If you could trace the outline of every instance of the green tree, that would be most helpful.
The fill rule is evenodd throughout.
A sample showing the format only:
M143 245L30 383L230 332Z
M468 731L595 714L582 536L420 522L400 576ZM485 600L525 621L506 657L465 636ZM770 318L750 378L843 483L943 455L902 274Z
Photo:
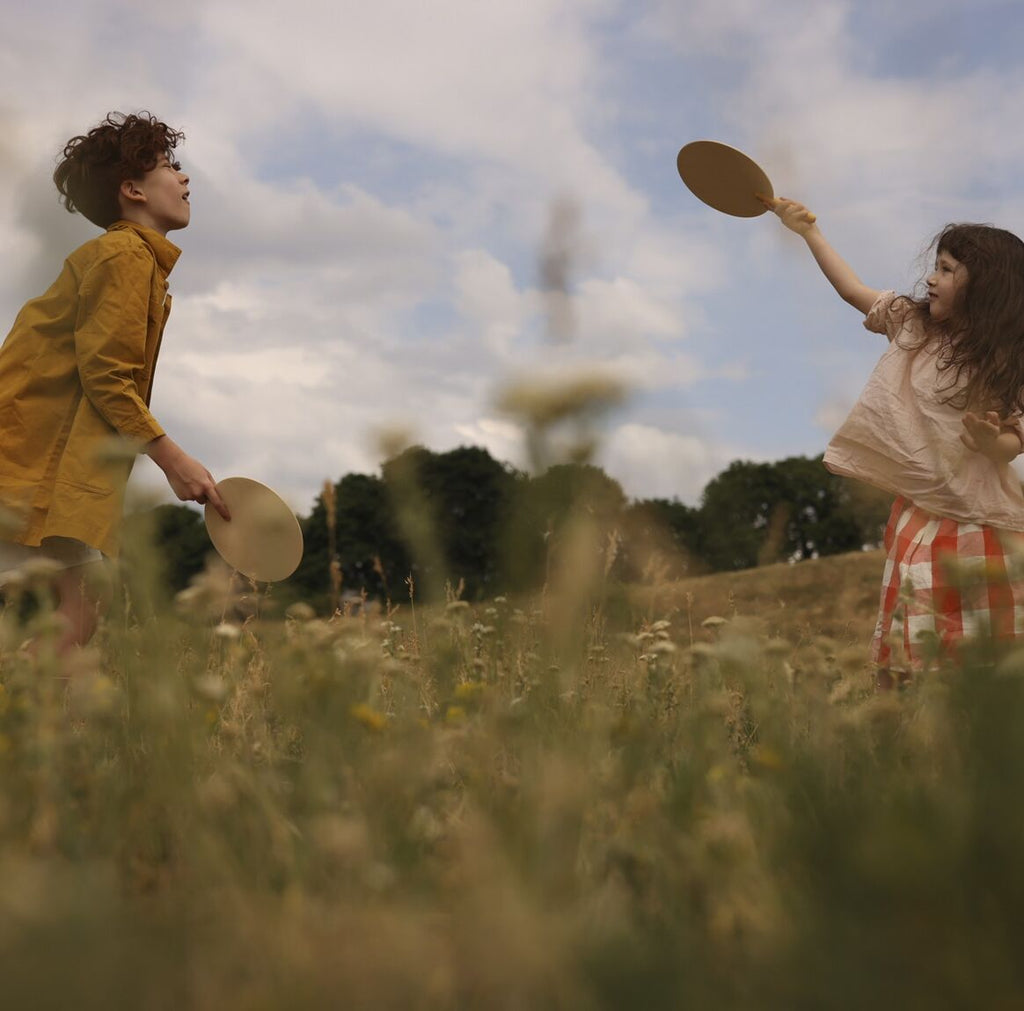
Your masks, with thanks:
M464 585L464 596L473 600L503 589L501 543L516 477L515 472L480 447L464 447L438 454L416 445L382 466L383 481L391 493L394 511L405 510L407 520L419 521L411 531L409 522L404 523L408 539L421 542L409 545L414 558L413 570L427 577L422 589L442 583L444 578ZM434 567L443 568L443 577L427 570Z
M347 474L334 487L334 556L340 566L342 591L365 592L372 597L383 599L403 590L402 583L411 568L408 554L397 533L396 523L387 488L381 478L362 474ZM309 516L300 520L304 538L303 560L290 581L308 601L322 610L328 606L332 591L330 537L326 499L322 492L316 499Z
M734 462L705 487L700 510L700 553L711 570L740 569L782 560L796 560L860 549L878 543L880 523L884 523L884 508L877 500L859 497L852 482L828 472L819 458L793 457L774 463Z
M700 554L712 571L745 569L756 565L769 533L769 527L785 494L771 464L736 461L709 482L703 492L700 510L701 520Z
M636 582L655 576L668 579L679 579L700 570L701 513L697 508L688 506L676 499L649 499L632 502L624 513L624 541L621 565L617 573L625 582Z
M592 519L604 543L621 531L627 499L620 485L600 468L589 464L569 463L554 465L536 478L523 479L517 484L510 523L506 533L510 584L517 589L526 589L542 585L547 578L550 559L558 548L566 524L579 515Z
M168 590L175 593L187 587L191 579L203 570L208 556L215 551L207 532L202 513L188 505L164 504L129 517L126 521L128 527L124 539L129 556L142 549L140 542L150 544L157 557L157 563Z

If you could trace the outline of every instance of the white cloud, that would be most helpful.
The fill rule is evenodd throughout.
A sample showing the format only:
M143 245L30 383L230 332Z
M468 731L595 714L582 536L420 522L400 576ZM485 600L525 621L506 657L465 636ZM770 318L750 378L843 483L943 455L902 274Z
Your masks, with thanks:
M526 330L535 326L540 306L536 292L522 291L517 287L510 268L486 250L468 249L456 254L453 282L456 308L460 314L470 340L479 340L500 360L507 360Z
M741 447L718 444L698 435L670 432L647 424L627 423L616 428L610 433L597 458L597 462L620 483L632 498L677 498L688 504L697 505L705 485L737 458L751 459L751 455L742 451Z
M462 445L479 446L485 448L494 459L502 461L522 470L527 470L528 464L523 432L519 426L503 419L484 416L470 422L459 424L452 426Z
M841 357L819 351L842 334L820 332L821 281L803 246L767 219L745 224L719 217L688 198L674 172L673 155L691 131L707 126L762 159L780 190L811 202L839 248L870 283L888 286L913 277L908 263L945 219L975 217L1024 231L1024 192L1018 179L1024 136L1009 128L1024 99L1022 70L887 66L868 28L881 23L903 33L936 28L936 10L956 11L954 0L904 4L747 0L528 0L504 6L457 0L377 2L187 0L171 9L104 0L69 5L43 0L9 13L0 47L0 171L0 248L9 266L0 282L0 308L8 318L55 275L66 251L92 231L59 209L49 177L59 145L112 109L150 108L187 132L182 158L193 177L194 224L176 239L185 251L172 279L175 301L156 381L153 409L173 435L217 473L249 473L310 504L324 478L378 466L372 432L398 421L437 451L473 441L505 460L520 449L516 428L493 418L493 391L509 373L571 369L598 359L639 392L612 428L601 458L632 496L676 495L690 500L756 436L767 446L781 418L798 409L830 429L848 392L834 374ZM554 200L571 199L581 214L568 280L576 338L561 347L546 343L538 257ZM713 426L652 419L645 395L722 412ZM745 417L743 406L752 383L779 390L777 416ZM728 324L716 316L727 294L736 305Z
M846 419L855 403L855 398L837 396L821 404L814 416L815 423L826 432L831 433L838 429Z

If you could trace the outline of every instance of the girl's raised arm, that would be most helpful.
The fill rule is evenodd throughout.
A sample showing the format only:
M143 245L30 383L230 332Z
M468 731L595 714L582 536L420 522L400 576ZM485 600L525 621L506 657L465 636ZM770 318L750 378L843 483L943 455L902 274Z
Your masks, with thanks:
M816 222L816 218L803 204L784 198L777 198L772 200L762 199L763 203L778 216L786 227L803 237L824 275L843 299L866 315L881 292L865 285L851 268L826 240Z

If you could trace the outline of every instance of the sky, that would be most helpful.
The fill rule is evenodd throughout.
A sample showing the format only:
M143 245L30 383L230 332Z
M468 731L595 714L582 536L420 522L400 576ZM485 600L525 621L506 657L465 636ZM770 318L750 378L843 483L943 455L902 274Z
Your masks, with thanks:
M516 467L529 467L523 431L500 407L502 389L515 382L553 383L584 374L611 374L628 388L628 397L599 421L594 459L634 499L661 497L698 505L703 487L734 460L770 461L822 452L885 348L820 275L804 244L770 215L741 220L714 212L685 189L675 169L678 148L695 139L715 139L741 148L763 165L777 192L810 205L827 237L869 286L910 291L925 273L929 240L949 221L988 221L1024 235L1024 63L1024 0L518 0L512 4L473 0L291 0L181 0L173 5L101 0L37 0L7 7L0 49L0 307L6 331L23 302L47 288L68 252L97 233L94 226L61 208L50 177L62 146L113 111L149 110L187 135L178 153L191 179L192 224L168 236L184 251L171 277L172 306L150 405L166 431L219 478L241 474L269 484L306 515L324 482L351 473L375 474L396 436L439 452L474 444ZM153 463L142 458L131 481L136 492L174 500ZM553 316L546 263L559 254L566 294Z

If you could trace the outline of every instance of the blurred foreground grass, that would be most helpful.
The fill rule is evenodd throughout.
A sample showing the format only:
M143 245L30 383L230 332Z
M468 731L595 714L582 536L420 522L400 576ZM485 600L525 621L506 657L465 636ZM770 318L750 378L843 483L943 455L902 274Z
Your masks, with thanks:
M934 671L900 694L874 696L866 659L880 565L878 556L850 556L612 594L564 579L533 599L396 607L382 614L319 620L300 606L283 617L212 570L172 609L121 608L66 682L46 656L32 664L15 650L26 631L5 613L0 678L0 955L5 1008L716 1008L1019 1007L1024 1001L1019 927L1024 906L1024 652L993 664L981 654L960 670ZM45 630L45 611L28 631Z

